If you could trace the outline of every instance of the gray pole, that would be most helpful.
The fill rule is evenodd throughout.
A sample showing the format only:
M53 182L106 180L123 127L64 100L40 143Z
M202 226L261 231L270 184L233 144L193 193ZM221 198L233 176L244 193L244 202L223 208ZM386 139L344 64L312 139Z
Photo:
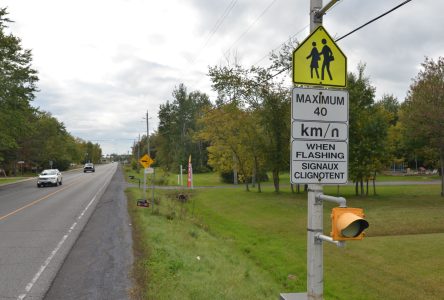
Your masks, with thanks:
M149 135L149 122L148 109L146 114L147 126L147 152L149 157L151 157L150 154L150 150Z
M139 135L137 145L138 145L137 152L137 173L139 173L140 168L139 164L141 163L139 163L140 159L140 132Z
M308 188L308 203L307 242L307 298L310 300L319 300L323 299L323 246L322 241L316 238L316 234L323 234L323 205L322 201L316 201L317 194L322 194L323 190L322 185L316 184L311 184Z
M318 27L322 25L322 17L323 16L319 17L316 16L317 12L321 10L322 6L322 0L310 0L310 33L312 33Z
M321 184L312 184L308 186L307 227L307 300L323 300L323 246L322 241L316 238L316 234L323 234L323 206L322 201L316 201L316 196L324 191ZM316 28L322 25L322 16L318 18L317 13L322 7L322 0L310 0L310 33L316 30Z
M147 151L148 157L150 157L151 159L150 150L149 133L149 118L148 109L146 114L147 128ZM153 172L151 176L152 188L152 199L151 204L153 210L154 208L154 178L154 169Z

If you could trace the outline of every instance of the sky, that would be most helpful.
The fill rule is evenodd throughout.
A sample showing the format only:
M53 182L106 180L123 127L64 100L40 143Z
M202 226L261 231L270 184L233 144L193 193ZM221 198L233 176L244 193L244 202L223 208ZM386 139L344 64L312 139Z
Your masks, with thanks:
M32 105L49 112L60 121L73 136L100 144L104 154L124 154L130 152L133 143L147 131L146 116L148 111L150 135L157 129L159 106L173 100L172 92L182 82L189 92L197 90L208 94L214 103L215 97L208 75L208 66L224 65L234 57L248 69L251 65L266 67L270 64L268 57L271 51L277 49L292 36L302 42L308 35L310 0L66 0L0 0L0 7L6 7L12 22L8 31L21 39L23 48L32 50L33 58L32 67L39 72L39 89ZM428 0L413 0L386 16L338 42L338 46L347 57L348 72L356 72L358 64L366 63L366 73L376 90L376 101L386 94L393 94L400 102L404 101L410 85L420 70L426 56L435 60L444 55L444 17L444 1ZM405 0L341 0L323 17L323 25L334 39L340 37L398 5Z

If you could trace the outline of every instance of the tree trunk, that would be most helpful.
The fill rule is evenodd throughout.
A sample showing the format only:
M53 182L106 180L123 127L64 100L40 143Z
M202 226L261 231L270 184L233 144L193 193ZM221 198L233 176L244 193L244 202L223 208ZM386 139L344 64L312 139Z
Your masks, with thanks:
M361 195L362 196L364 196L364 186L363 179L361 176L360 181Z
M258 191L260 194L261 190L261 186L260 182L261 180L260 176L257 176L258 170L258 163L256 155L254 158L254 163L253 186L254 188L254 184L255 184L257 180L258 187Z
M358 186L359 182L358 184L358 178L356 178L355 185L355 195L358 196L359 194L359 184Z
M368 198L369 190L369 181L367 177L366 182L366 195Z
M237 171L238 166L236 158L235 153L233 153L233 160L234 164L233 173L234 182L233 182L236 186L238 183L238 169Z
M252 186L254 189L256 182L256 167L257 161L255 157L255 165L253 170L252 179Z
M273 180L275 191L275 192L279 192L279 171L278 169L274 169L272 173L273 173Z
M376 171L374 172L373 181L372 179L373 183L373 195L376 196L376 187L375 183L376 179Z
M444 148L441 148L440 151L440 155L441 173L441 196L444 197Z

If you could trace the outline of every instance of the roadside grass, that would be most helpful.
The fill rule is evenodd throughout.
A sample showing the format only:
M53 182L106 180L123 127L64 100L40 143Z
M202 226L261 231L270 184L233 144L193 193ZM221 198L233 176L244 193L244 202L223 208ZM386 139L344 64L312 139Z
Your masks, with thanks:
M129 207L135 236L134 242L136 250L135 278L139 278L136 288L135 299L276 299L280 292L306 292L306 194L293 194L288 191L274 194L272 186L265 186L262 193L227 188L194 190L188 193L189 200L186 204L173 200L178 191L156 191L157 202L153 208L140 208L135 206L136 199L140 198L140 190L133 188L128 190ZM442 299L444 291L444 201L440 195L440 185L410 185L406 186L386 186L377 188L378 196L360 198L354 196L354 186L344 186L340 188L340 196L346 197L348 206L364 208L370 225L365 240L348 242L346 248L337 248L328 243L324 244L324 299ZM329 235L330 229L329 215L332 204L324 203L324 233ZM337 187L324 187L324 193L336 195Z
M195 187L222 186L235 186L235 185L222 182L220 175L216 172L210 172L208 173L203 173L193 174L193 183ZM407 176L393 175L378 175L376 178L376 182L383 182L414 181L422 182L427 181L439 180L440 176L424 175ZM178 172L166 172L160 168L155 168L156 172L155 179L156 177L156 184L162 185L181 186L178 183ZM143 182L143 169L140 169L139 174L128 166L124 168L127 176L131 175L135 178L129 181L138 185L139 179L142 184ZM289 172L282 171L279 176L281 188L284 189L290 190L290 177ZM261 183L263 187L273 185L272 174L268 173L269 180ZM186 169L184 167L184 172L182 178L182 186L187 187L187 174L185 173ZM370 180L369 185L369 193L372 193L372 183ZM238 188L245 188L245 184L239 184ZM150 180L150 174L146 180ZM303 186L300 186L301 190L303 190Z
M272 276L243 255L233 244L226 239L215 236L209 232L205 224L201 224L192 218L191 212L184 207L190 204L183 204L174 200L176 192L157 191L154 208L141 208L136 206L135 201L140 195L140 191L135 188L127 189L129 201L129 210L132 220L135 254L134 277L137 283L132 292L133 299L269 299L274 297L279 285L275 283Z
M378 174L376 177L376 182L388 182L411 181L420 181L420 182L437 180L441 179L439 175L386 175ZM290 179L290 177L289 172L281 172L279 176L281 184L282 183L289 183ZM268 183L272 183L271 179L272 179L271 173L268 173L270 179ZM369 189L372 182L373 181L369 181Z
M348 243L345 249L338 249L330 245L324 245L324 283L325 299L433 299L443 299L444 289L444 255L442 250L444 246L444 233L424 234L396 236L370 237L360 242Z
M193 186L219 186L230 185L222 182L218 173L214 172L209 172L211 173L193 174ZM160 168L155 168L155 178L156 184L161 185L167 185L176 186L180 187L180 178L178 178L179 174L167 172ZM144 178L143 169L140 169L139 173L127 166L125 168L125 172L127 176L133 176L134 178L129 180L129 182L134 183L138 183L139 179L143 183ZM187 175L185 172L182 176L182 186L187 187ZM147 180L151 180L151 175L147 175Z
M11 183L17 182L25 179L27 179L30 177L8 177L4 178L0 178L0 185Z
M325 299L442 299L444 278L444 254L442 250L444 243L444 200L439 196L440 186L404 186L402 187L385 187L380 189L381 196L362 199L351 195L354 189L349 188L347 197L349 206L364 208L370 225L366 240L349 242L344 250L325 243ZM296 196L286 193L277 194L264 192L260 194L226 190L225 193L207 190L196 193L196 212L216 236L229 237L234 240L238 248L244 251L247 257L270 273L281 286L280 292L305 291L306 277L306 195ZM332 204L326 203L324 207L324 232L328 235L331 229L329 215ZM301 281L287 281L290 274L294 275Z
M428 181L439 180L441 176L437 175L377 175L376 180L377 182L398 181Z

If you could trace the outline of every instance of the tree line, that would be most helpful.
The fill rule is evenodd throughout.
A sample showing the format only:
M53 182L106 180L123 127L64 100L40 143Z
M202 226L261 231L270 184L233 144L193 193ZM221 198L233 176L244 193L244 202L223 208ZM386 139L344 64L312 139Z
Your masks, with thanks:
M159 126L156 132L149 137L152 148L151 152L159 167L177 173L180 165L186 166L190 154L196 171L215 170L232 182L243 182L248 191L252 183L261 189L260 183L269 172L276 192L280 190L279 173L288 172L290 164L290 106L292 85L285 84L285 78L275 79L273 74L291 69L291 52L297 45L292 41L270 56L271 66L267 68L255 67L245 67L237 63L209 67L208 74L217 97L213 103L206 94L198 91L189 92L184 84L179 84L172 93L172 99L161 105L159 111ZM426 58L418 75L413 80L404 102L400 103L394 95L387 94L377 100L375 94L376 89L365 74L365 64L360 64L356 71L348 74L347 89L349 93L349 181L355 182L356 195L369 195L369 182L374 182L380 172L391 168L392 164L401 164L414 170L422 167L444 173L444 58L440 57L437 61ZM142 150L147 141L145 136L133 147L133 155L137 154L136 149Z
M7 31L8 25L11 21L5 8L0 8L0 168L4 171L0 174L17 174L18 170L32 170L37 171L43 168L53 167L62 170L67 169L71 163L78 163L86 161L99 162L102 155L100 146L73 136L67 131L63 123L58 120L49 113L31 105L37 92L38 72L31 67L32 59L31 50L23 49L20 39Z

